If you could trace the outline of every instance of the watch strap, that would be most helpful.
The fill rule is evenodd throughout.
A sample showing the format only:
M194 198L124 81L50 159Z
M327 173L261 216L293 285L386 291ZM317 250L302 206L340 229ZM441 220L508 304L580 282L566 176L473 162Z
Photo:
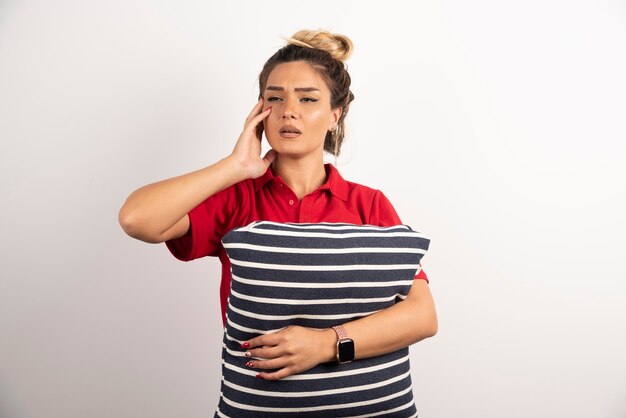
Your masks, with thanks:
M336 333L337 335L339 340L346 339L350 338L348 334L341 324L336 326L332 327Z

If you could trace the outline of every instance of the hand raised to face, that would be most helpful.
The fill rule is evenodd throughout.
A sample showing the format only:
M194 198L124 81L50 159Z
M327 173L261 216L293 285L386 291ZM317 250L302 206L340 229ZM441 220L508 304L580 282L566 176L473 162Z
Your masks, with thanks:
M275 158L276 154L274 150L269 150L265 156L261 157L261 144L263 129L263 121L271 112L271 105L262 111L264 101L261 97L246 119L241 133L230 156L236 161L245 174L245 178L256 178L262 176Z

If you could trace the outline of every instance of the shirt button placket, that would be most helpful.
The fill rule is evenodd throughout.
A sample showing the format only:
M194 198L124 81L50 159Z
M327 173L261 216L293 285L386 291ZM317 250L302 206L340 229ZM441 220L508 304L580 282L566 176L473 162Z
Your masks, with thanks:
M313 200L311 196L307 196L302 200L300 208L299 222L304 223L310 223L311 221L312 207Z

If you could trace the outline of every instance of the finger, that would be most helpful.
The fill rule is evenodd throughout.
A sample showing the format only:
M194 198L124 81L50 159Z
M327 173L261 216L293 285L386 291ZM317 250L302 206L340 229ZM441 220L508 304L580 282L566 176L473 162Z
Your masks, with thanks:
M283 357L279 357L281 358L258 360L252 360L248 362L251 363L250 367L259 369L268 370L276 370L288 367L293 366L288 360Z
M296 374L296 372L287 367L286 367L274 372L269 373L265 372L261 372L256 376L259 378L265 380L279 380L294 374Z
M245 121L244 126L246 126L253 118L259 114L263 108L264 101L262 97L259 100L247 117Z
M261 111L263 108L263 102L257 104L249 115L244 123L244 129L246 129L250 126L255 126L268 116L272 111L272 106L268 106L265 110Z
M270 149L265 155L263 158L266 164L266 169L274 161L277 155L276 151L272 149Z
M256 126L262 122L271 112L272 106L270 106L262 112L255 116L251 119L246 121L246 126L245 124L244 130L247 129L256 128Z
M278 345L281 340L281 336L275 333L273 334L269 334L256 337L242 343L242 348L246 349L250 348L252 349L265 346L269 347Z
M278 345L277 346L265 347L253 349L249 349L244 353L245 357L251 358L262 359L276 359L284 356L287 352L282 346Z

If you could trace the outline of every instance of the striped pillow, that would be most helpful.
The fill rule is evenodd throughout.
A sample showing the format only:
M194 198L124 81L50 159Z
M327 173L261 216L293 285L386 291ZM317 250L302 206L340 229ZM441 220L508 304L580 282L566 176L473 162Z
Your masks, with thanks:
M332 223L298 224L261 221L230 231L222 240L231 262L232 278L224 339L221 396L216 417L301 417L378 416L411 417L417 416L412 393L408 348L374 358L358 360L348 364L324 363L298 375L290 376L279 381L267 381L255 378L257 371L244 367L247 360L240 346L243 341L262 334L272 333L290 325L318 328L327 328L369 315L392 305L406 296L420 267L419 262L429 246L429 239L407 226L382 227Z

